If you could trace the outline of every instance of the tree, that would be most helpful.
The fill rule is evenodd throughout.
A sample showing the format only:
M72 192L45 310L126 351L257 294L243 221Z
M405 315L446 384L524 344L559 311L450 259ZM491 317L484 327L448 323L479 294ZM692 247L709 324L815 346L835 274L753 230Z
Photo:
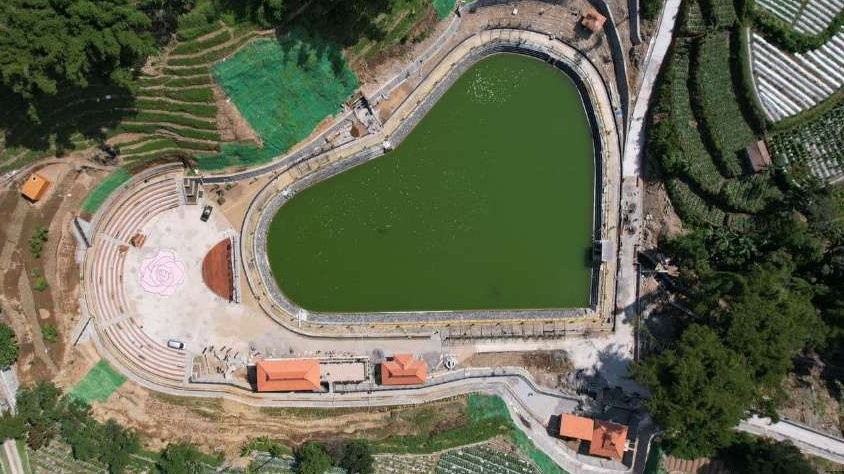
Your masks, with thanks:
M219 12L225 12L230 13L242 20L247 20L266 28L278 26L282 21L286 12L284 0L216 0L215 3Z
M799 450L789 442L780 442L768 439L750 438L732 445L724 451L723 455L730 471L746 474L815 474L815 470L805 459Z
M306 442L295 451L295 456L298 474L322 474L331 467L332 463L331 457L321 444L314 442Z
M6 0L0 3L0 24L4 33L0 36L0 84L24 102L31 120L38 122L38 98L53 96L64 90L84 87L95 81L106 80L119 85L126 85L131 77L130 68L138 64L154 50L152 40L148 32L151 20L129 0L70 0L56 1Z
M26 426L24 420L19 416L14 415L9 411L4 411L0 417L0 440L11 439L22 439L26 433Z
M201 461L201 454L195 446L189 443L182 442L168 444L161 454L158 464L159 470L164 474L198 474L204 471Z
M100 425L101 439L101 451L99 455L100 461L108 465L110 473L121 473L125 471L125 467L129 464L131 454L136 453L140 448L140 439L136 433L121 426L114 419L108 419L105 424Z
M794 267L789 258L780 254L772 257L771 261L755 266L740 294L734 296L720 315L727 327L724 341L727 346L743 355L757 384L769 388L779 388L782 379L792 366L792 357L810 342L820 342L823 338L823 325L817 310L812 303L813 291L806 281L793 277Z
M0 368L4 369L9 367L17 360L19 353L19 348L14 331L8 326L8 325L0 323Z
M141 0L139 4L140 9L145 12L150 19L152 24L151 28L159 43L166 43L178 26L178 22L179 16L191 10L194 6L196 0Z
M38 226L35 230L29 241L30 250L35 258L40 258L41 253L43 249L43 245L48 239L48 228L42 226Z
M722 344L716 332L709 327L693 324L686 329L674 348L650 357L633 368L632 374L636 380L649 388L652 394L648 406L658 424L666 430L666 446L675 454L682 457L695 457L709 455L715 450L729 444L733 439L733 428L742 417L752 399L753 390L749 373L743 366L739 355Z
M371 444L365 440L354 440L345 444L339 466L346 470L350 474L370 474L374 472Z

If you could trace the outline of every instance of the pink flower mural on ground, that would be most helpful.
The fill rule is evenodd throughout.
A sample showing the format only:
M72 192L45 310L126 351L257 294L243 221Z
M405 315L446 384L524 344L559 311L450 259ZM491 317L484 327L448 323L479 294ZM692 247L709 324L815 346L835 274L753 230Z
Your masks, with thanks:
M142 261L140 272L140 282L143 289L147 292L164 296L169 296L175 293L178 287L184 282L185 276L185 269L183 263L177 260L175 253L171 250L161 248L155 256L147 258Z

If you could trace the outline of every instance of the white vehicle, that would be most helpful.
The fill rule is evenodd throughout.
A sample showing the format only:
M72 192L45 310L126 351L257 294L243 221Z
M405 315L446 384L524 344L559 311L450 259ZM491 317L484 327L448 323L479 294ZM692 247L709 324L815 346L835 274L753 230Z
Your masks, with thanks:
M184 350L185 346L185 343L179 340L175 339L171 339L167 341L167 346L170 348L178 350Z

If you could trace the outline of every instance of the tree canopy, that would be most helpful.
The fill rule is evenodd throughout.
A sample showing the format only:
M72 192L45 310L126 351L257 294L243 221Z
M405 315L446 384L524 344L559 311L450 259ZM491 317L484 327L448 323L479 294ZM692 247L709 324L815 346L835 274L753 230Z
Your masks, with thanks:
M170 443L161 453L160 459L157 466L163 474L199 474L205 471L201 459L202 454L194 445L184 442L177 443Z
M788 442L781 442L762 438L748 438L732 445L722 453L730 471L746 474L815 474L815 470L806 460L800 451L792 444Z
M369 442L365 440L354 440L345 444L343 449L342 456L338 465L350 474L370 474L374 472L372 452L372 448Z
M743 365L740 355L723 345L714 330L706 326L692 325L685 331L675 347L655 356L650 357L633 369L633 375L639 382L648 386L652 392L648 405L656 420L666 433L666 444L672 452L684 457L695 457L707 454L733 440L733 428L741 418L752 397L753 389L749 372Z
M123 427L110 418L103 424L92 418L90 406L83 402L61 394L60 390L51 383L41 381L33 387L24 387L19 391L17 399L17 415L6 413L0 418L0 434L6 437L24 439L31 449L37 450L49 444L55 437L70 445L74 458L86 461L95 461L107 465L110 472L117 473L124 472L132 454L140 449L140 441L136 433Z
M0 368L6 368L12 365L17 360L19 353L19 348L14 331L10 327L5 324L0 324Z
M24 102L31 119L38 119L37 98L44 96L53 96L65 88L84 87L93 81L105 80L122 85L128 84L132 74L130 68L139 64L153 49L152 37L149 33L150 19L130 0L6 0L0 3L0 28L4 32L0 37L0 84Z
M326 450L321 444L314 442L306 442L294 451L297 469L298 474L322 474L332 466L332 458Z

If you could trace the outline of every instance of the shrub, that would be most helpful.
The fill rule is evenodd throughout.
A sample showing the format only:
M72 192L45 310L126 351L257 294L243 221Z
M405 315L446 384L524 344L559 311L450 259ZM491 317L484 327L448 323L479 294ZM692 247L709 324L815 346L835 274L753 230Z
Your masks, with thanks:
M42 226L37 226L32 236L29 241L30 250L35 258L40 258L43 249L43 245L48 239L48 235L49 229Z
M33 269L30 274L34 281L33 284L33 289L37 291L42 292L46 290L48 286L47 280L43 275L38 269Z
M47 321L41 325L41 329L42 337L45 341L49 343L55 343L58 339L58 333L57 329L51 322Z
M0 368L7 368L17 360L19 353L19 348L14 331L8 326L8 325L0 323Z

